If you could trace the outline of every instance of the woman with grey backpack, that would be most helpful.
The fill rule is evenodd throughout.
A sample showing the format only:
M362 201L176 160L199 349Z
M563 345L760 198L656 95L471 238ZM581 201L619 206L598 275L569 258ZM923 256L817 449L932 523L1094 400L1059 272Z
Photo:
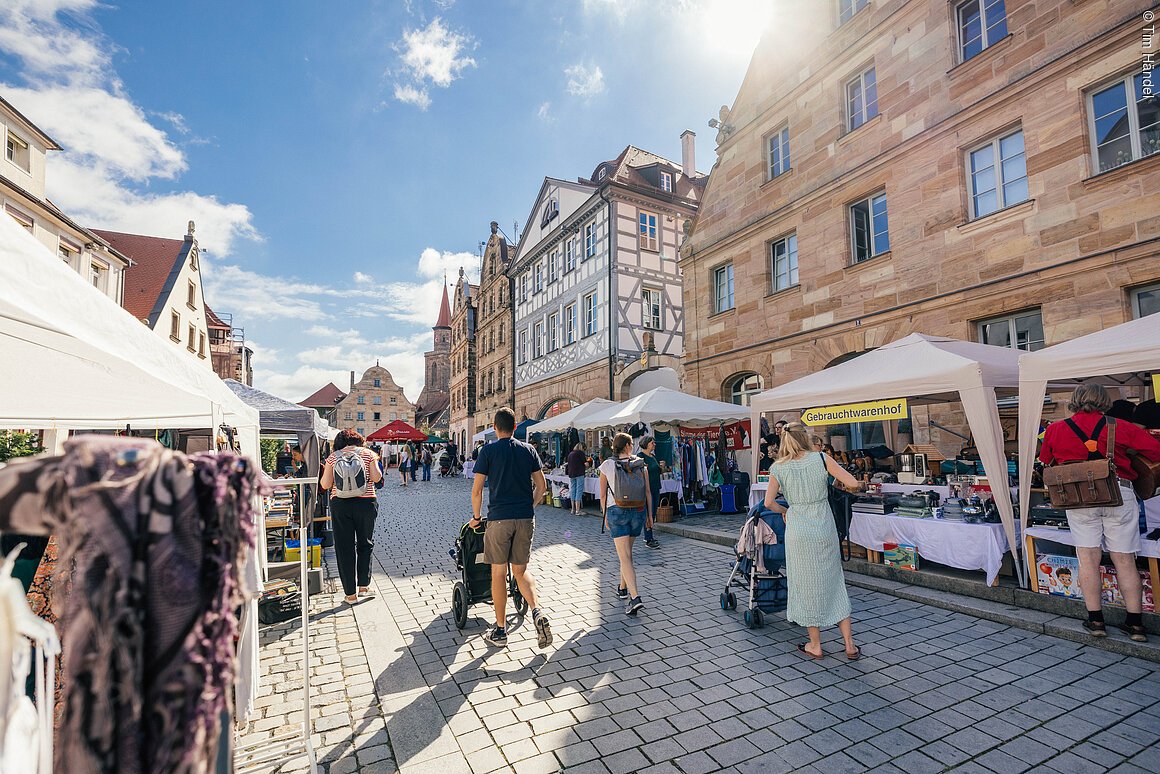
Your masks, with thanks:
M330 491L330 504L336 561L347 604L354 604L360 597L367 598L375 596L371 584L371 559L374 545L373 537L377 511L375 484L383 478L377 454L365 446L365 439L352 429L339 432L334 442L334 451L326 459L320 482L322 489Z
M612 456L602 462L599 467L600 477L599 494L604 520L614 541L620 565L620 577L617 589L618 598L627 602L626 613L634 617L644 606L639 591L632 559L632 549L634 541L646 526L651 527L652 506L647 467L641 459L631 454L633 439L627 433L617 433L612 444Z

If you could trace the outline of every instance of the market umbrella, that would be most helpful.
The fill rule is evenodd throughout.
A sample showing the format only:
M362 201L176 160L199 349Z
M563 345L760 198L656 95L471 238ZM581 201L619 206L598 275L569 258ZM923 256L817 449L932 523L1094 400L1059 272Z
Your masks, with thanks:
M428 436L425 442L432 444L445 444L449 443L449 439L439 437L435 436Z
M389 442L400 441L426 441L428 436L402 420L394 420L368 436L366 440L371 441Z

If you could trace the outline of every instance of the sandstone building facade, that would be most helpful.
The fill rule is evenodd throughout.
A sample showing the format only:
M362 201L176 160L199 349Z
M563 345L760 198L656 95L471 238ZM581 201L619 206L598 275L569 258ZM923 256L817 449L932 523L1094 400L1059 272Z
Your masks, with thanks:
M367 370L356 383L353 370L350 375L351 385L349 391L335 404L332 425L341 430L353 428L362 435L366 436L393 420L399 419L411 423L415 415L415 407L406 397L402 388L396 383L388 370L377 365Z
M475 405L475 433L481 432L491 425L496 409L505 406L514 408L513 361L514 347L512 309L512 282L506 272L516 255L516 250L499 231L498 223L492 221L490 234L484 250L476 314L478 319L475 347L477 362L477 397Z
M1160 107L1146 91L1141 45L1142 14L1153 4L1142 0L1043 0L1039 2L892 0L836 3L783 3L778 23L760 43L732 108L722 110L716 164L692 233L682 249L685 307L692 321L685 336L684 387L706 397L745 402L749 394L796 378L915 331L1033 350L1160 310Z
M445 280L437 322L433 327L433 348L425 353L425 376L423 388L415 405L416 411L413 421L414 426L432 435L443 437L449 430L449 417L451 366L450 362L452 329L450 307L447 288Z
M476 386L477 376L476 352L477 302L480 287L471 283L464 270L460 267L460 272L453 296L451 323L450 382L450 438L462 449L467 448L471 437L475 432Z

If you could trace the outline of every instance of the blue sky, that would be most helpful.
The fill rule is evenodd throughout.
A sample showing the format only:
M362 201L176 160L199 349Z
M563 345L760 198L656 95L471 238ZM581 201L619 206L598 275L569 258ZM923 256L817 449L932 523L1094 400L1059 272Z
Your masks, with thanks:
M218 311L232 313L256 349L255 384L296 402L331 379L344 388L348 374L382 360L413 399L418 395L444 270L453 284L461 266L474 273L477 249L493 218L510 237L529 212L544 175L575 179L631 143L679 161L679 134L688 127L697 132L697 168L712 168L714 132L705 123L736 95L771 0L339 0L323 3L300 0L126 0L7 0L0 9L0 92L66 147L49 158L48 196L88 226L178 238L193 218L206 258L207 301Z

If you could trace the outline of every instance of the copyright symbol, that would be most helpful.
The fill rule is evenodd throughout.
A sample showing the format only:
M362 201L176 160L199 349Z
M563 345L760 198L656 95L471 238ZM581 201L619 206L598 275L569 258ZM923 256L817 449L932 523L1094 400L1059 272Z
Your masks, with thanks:
M1143 15L1144 21L1149 22L1153 21L1155 18L1155 13L1151 11L1145 11Z

